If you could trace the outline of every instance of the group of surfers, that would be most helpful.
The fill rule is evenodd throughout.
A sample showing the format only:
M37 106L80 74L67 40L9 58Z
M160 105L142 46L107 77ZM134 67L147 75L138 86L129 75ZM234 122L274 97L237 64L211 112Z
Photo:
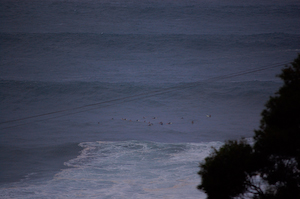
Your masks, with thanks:
M149 121L148 123L148 127L149 126L155 125L153 123ZM160 126L161 125L165 124L163 122L159 122ZM171 125L172 123L173 122L168 122L167 125ZM127 121L126 117L121 119ZM207 117L211 117L211 115L206 115ZM157 119L157 117L153 117L152 119ZM191 123L194 124L194 120L192 120ZM146 117L143 117L143 119L146 119ZM129 121L132 122L131 118L130 120L128 120ZM144 120L144 123L146 123L146 120ZM183 117L180 119L185 119ZM110 118L113 120L114 120L114 118ZM136 120L138 122L141 120Z

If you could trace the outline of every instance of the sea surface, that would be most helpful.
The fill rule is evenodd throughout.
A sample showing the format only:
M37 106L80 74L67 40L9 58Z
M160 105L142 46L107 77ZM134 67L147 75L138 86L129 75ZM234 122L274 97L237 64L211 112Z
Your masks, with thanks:
M201 162L216 148L220 147L226 140L246 138L250 140L260 123L260 115L270 95L274 94L283 83L277 76L283 67L293 61L300 52L300 2L296 0L277 1L191 0L52 0L0 0L0 198L62 198L86 198L115 199L123 198L144 199L159 198L182 199L206 198L206 194L196 189L201 180L197 173Z

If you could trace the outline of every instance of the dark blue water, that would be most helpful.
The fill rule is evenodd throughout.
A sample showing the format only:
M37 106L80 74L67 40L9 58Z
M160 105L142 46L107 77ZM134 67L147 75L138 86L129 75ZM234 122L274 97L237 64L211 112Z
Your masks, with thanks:
M276 76L284 65L292 62L300 51L300 4L296 1L221 2L197 1L62 1L1 1L0 8L0 162L0 198L184 198L206 198L196 187L199 183L198 165L210 152L212 146L218 148L227 139L252 138L254 129L258 128L261 113L267 100L282 84Z

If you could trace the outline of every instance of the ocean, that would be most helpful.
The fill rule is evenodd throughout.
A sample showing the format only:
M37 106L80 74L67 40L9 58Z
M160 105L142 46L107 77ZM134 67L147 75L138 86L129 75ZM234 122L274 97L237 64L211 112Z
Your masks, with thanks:
M280 1L190 0L111 0L26 0L0 0L0 171L0 198L98 198L102 199L129 198L145 199L156 198L199 198L203 199L207 196L196 188L200 183L199 165L214 149L223 145L226 140L246 138L250 141L255 129L259 128L262 110L270 95L274 94L283 83L277 76L283 67L293 61L300 52L300 2L295 0Z

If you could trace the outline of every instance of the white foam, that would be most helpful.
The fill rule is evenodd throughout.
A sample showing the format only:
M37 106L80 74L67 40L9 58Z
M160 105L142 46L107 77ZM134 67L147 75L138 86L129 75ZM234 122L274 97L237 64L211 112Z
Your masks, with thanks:
M211 147L218 147L222 145L222 142L197 143L163 143L132 141L124 141L122 142L88 142L79 144L83 147L81 154L76 158L65 163L69 168L57 173L52 180L37 184L17 184L12 188L0 189L0 196L7 198L11 197L16 198L20 197L25 198L128 198L170 198L174 199L179 198L205 198L205 194L195 188L200 182L200 177L197 175L199 162L203 160L211 151Z

